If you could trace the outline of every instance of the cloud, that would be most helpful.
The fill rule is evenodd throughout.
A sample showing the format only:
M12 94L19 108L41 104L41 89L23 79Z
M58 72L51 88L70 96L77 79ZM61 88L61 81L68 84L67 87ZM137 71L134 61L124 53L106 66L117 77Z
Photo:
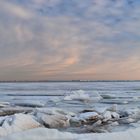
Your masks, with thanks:
M1 0L0 5L1 3L1 10L0 11L3 12L3 13L8 15L8 16L12 15L10 16L15 16L19 18L26 19L28 19L32 17L33 16L31 12L27 9L26 9L21 5L11 3L13 2L9 2L6 0L7 1Z
M129 79L140 78L136 75L132 76L135 71L137 75L140 71L140 67L139 63L140 57L140 47L139 49L140 41L140 20L139 11L140 4L136 1L130 2L126 0L114 1L109 0L105 1L101 0L83 0L79 1L75 0L27 0L22 1L16 0L13 1L5 0L0 1L0 16L1 20L0 27L0 66L1 70L0 75L0 79L13 80L22 80L65 79L122 79Z

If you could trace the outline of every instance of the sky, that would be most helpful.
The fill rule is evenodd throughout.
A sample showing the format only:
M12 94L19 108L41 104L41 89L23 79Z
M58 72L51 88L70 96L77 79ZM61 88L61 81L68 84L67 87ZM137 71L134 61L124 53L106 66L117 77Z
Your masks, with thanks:
M92 80L140 80L140 0L0 0L0 81L4 80L8 81L17 80Z

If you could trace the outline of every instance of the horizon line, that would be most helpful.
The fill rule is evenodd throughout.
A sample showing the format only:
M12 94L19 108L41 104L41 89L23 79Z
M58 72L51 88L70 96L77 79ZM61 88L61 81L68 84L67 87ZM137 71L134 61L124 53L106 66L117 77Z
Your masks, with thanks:
M0 80L0 83L11 83L26 82L140 82L140 80Z

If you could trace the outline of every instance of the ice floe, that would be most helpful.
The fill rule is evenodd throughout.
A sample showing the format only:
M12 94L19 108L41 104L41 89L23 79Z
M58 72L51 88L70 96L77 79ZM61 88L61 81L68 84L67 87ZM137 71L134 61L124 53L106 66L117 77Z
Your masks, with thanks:
M77 100L85 102L94 101L98 101L102 99L102 97L98 94L99 93L94 91L92 94L93 97L92 98L90 94L85 92L86 91L80 90L76 90L78 91L73 91L71 94L64 97L64 100Z
M0 128L0 136L4 136L15 132L24 131L24 130L36 128L41 126L40 123L39 123L35 120L33 116L25 114L15 114L15 115L3 118L3 122L1 127Z
M28 113L32 111L34 109L27 107L20 107L16 106L12 107L8 106L8 107L1 108L0 112L0 116L3 116L12 115L16 113L23 113L21 112L25 113Z
M59 128L68 127L69 125L69 118L65 117L67 116L61 115L56 114L58 115L50 115L39 113L37 113L37 118L39 118L39 120L37 120L45 126L45 127L52 128Z
M14 103L13 104L18 106L29 107L41 107L45 106L45 103L44 103L40 101L26 100L22 101L24 100L20 101L14 101Z
M68 110L62 108L52 107L44 107L38 108L13 106L9 107L10 106L1 108L0 127L0 137L4 136L21 131L20 132L30 129L41 127L52 128L60 130L64 132L73 132L69 135L76 135L73 133L85 133L84 137L87 133L104 133L118 131L124 129L122 130L127 130L127 126L132 128L136 127L136 123L140 121L140 109L138 108L134 108L127 110L123 109L119 109L117 105L113 104L112 106L106 106L102 108L95 107L84 109L78 112L72 112ZM59 133L61 132L57 131L59 135Z

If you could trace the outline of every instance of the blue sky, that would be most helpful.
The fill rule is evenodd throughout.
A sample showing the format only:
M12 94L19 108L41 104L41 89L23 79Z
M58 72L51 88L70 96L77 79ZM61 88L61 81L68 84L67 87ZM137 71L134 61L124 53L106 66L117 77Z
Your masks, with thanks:
M47 79L55 80L87 79L94 80L128 80L140 79L140 0L1 0L0 3L0 70L0 80L49 80Z

